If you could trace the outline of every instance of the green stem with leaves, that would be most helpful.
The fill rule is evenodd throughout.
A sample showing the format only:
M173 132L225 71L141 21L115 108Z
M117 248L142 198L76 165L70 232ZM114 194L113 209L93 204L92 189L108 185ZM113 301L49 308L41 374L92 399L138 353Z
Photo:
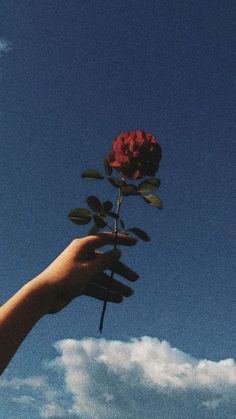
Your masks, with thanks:
M119 229L118 228L118 224L120 211L122 200L122 192L121 187L123 180L121 177L121 183L118 190L117 206L116 209L114 227L113 231L115 239L114 246L114 250L118 249L117 248L117 245L116 240ZM104 299L103 307L100 319L100 323L99 328L100 333L102 333L104 321L105 313L107 308L107 304L109 296L110 289L108 286L107 290L106 295L105 301ZM112 280L114 276L114 272L112 270L111 274L111 278Z

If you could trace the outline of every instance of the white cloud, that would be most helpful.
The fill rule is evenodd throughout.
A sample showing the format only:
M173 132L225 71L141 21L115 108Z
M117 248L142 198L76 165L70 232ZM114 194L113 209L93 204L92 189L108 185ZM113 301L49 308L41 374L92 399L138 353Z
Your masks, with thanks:
M204 400L202 404L208 409L211 410L215 410L220 404L225 402L224 398L220 398L220 397L218 398L214 398L211 400L205 401Z
M63 418L65 417L64 415L65 413L63 408L56 403L50 402L52 403L46 403L41 409L41 417L44 418L55 418L55 417L59 418Z
M64 418L64 410L59 403L60 391L54 389L48 382L47 378L43 376L31 376L33 377L19 378L15 377L8 379L3 377L0 382L0 389L4 390L5 389L7 390L8 398L11 393L11 402L18 404L20 409L20 404L25 410L26 406L33 406L38 418L38 414L43 418ZM1 415L1 409L0 411L0 417ZM27 392L29 394L24 394Z
M22 388L23 387L30 387L34 389L44 388L47 387L46 379L44 377L36 376L38 377L19 378L15 377L7 379L6 378L2 378L0 382L0 388L8 388L11 390L18 390Z
M187 419L191 418L206 419L235 419L236 403L236 362L231 358L217 362L203 359L198 360L171 346L168 342L149 337L145 337L138 339L133 339L127 342L88 338L79 341L67 339L56 343L57 357L47 365L48 376L6 379L1 382L0 387L13 395L11 400L17 404L19 409L35 408L35 417L31 412L28 416L32 418L42 417L48 418L113 419L133 418L140 419L146 418L150 419ZM53 386L48 384L53 381Z
M19 403L19 404L28 405L32 404L35 400L35 398L31 396L25 395L21 395L23 396L16 397L12 397L12 402Z
M67 390L73 395L73 404L72 411L84 418L143 418L148 414L148 418L189 418L191 412L198 410L198 418L206 417L207 410L216 409L230 403L236 404L236 365L234 359L228 359L217 362L206 360L198 360L172 347L165 341L161 342L157 339L149 337L145 337L126 342L87 338L80 341L70 340L64 340L57 343L56 347L61 355L53 362L54 366L61 368L64 373Z
M10 42L4 39L0 38L0 58L3 52L4 53L10 51L12 48L12 46Z

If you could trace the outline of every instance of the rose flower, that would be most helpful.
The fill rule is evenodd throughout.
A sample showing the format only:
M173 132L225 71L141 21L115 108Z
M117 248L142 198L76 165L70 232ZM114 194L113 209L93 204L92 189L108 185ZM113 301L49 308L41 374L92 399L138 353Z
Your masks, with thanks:
M122 132L112 141L112 148L107 157L109 165L119 171L121 176L125 178L137 179L146 176L154 176L158 169L161 158L161 148L154 136L141 130L136 131Z

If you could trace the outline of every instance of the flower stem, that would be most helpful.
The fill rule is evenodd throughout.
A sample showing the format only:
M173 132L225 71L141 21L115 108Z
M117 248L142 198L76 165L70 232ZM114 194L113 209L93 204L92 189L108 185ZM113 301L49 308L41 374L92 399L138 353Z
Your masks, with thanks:
M116 240L118 232L118 224L120 209L122 201L122 197L121 184L119 187L118 194L116 211L115 216L116 214L113 231L115 239L114 244L114 250L118 249L117 248L117 245ZM108 299L109 297L110 287L108 286L105 299L103 305L102 313L101 313L99 329L101 335L103 329L104 319L107 306ZM113 279L114 275L114 271L112 271L111 274L111 279ZM121 182L122 184L122 180L121 178Z

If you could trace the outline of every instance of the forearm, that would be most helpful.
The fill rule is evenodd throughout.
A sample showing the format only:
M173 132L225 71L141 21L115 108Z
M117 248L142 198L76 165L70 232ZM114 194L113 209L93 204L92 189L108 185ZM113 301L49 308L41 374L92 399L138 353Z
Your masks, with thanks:
M17 293L0 308L0 374L1 374L26 336L38 321L46 312L45 289L45 285L36 278L22 287Z

